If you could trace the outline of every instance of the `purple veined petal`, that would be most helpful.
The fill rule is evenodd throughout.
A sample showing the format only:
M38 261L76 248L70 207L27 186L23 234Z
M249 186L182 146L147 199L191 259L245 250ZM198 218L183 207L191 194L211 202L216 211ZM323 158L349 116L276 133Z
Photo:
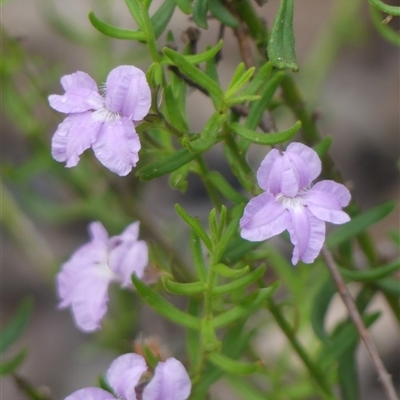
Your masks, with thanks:
M277 185L273 181L272 183L270 178L273 166L277 160L282 157L278 150L272 149L265 157L262 162L257 172L257 177L258 185L264 190L269 192L270 191L275 195L279 193L280 186L275 190L271 191L270 188L271 185L274 189Z
M115 279L111 271L107 265L89 267L85 273L81 274L80 279L73 293L72 304L72 311L75 322L78 328L85 332L92 332L101 328L101 321L107 310L108 296L108 286Z
M143 241L125 241L110 251L109 262L110 268L119 276L122 286L127 287L132 286L131 276L134 272L138 278L142 278L146 267L148 263L148 249L147 244Z
M351 218L341 208L349 204L351 196L347 188L343 185L330 180L326 180L317 183L308 191L304 195L305 203L312 214L321 220L337 224L342 224L348 222Z
M139 382L142 375L147 369L146 360L141 356L134 353L130 353L117 357L112 363L108 370L106 375L108 383L117 395L120 398L124 400L137 400L135 392L135 387Z
M301 183L299 188L302 189L306 187L314 180L320 175L322 166L321 161L317 154L314 150L307 146L301 143L295 142L289 144L285 153L296 166L299 170L300 179ZM301 159L302 163L298 161ZM308 183L305 182L307 179Z
M138 153L141 147L140 141L133 124L128 118L123 118L108 121L104 123L95 142L92 146L94 152L96 156L102 164L113 172L121 176L127 175L136 164L139 158Z
M61 78L61 83L66 92L64 95L50 95L49 100L50 106L57 111L65 113L79 113L91 110L96 110L102 107L104 103L103 97L98 93L98 89L95 81L86 73L79 71L73 74L67 75Z
M107 232L101 223L97 222L94 222L90 224L88 229L91 241L81 246L74 252L69 260L63 264L61 270L56 277L56 286L59 299L60 299L59 308L65 308L71 305L74 298L75 292L78 287L81 277L87 270L100 265L105 265L107 262L107 244L108 236Z
M182 363L174 358L170 358L163 362L159 362L155 370L154 376L150 382L145 388L143 392L143 400L187 400L191 392L191 381Z
M301 260L306 263L312 263L318 255L321 249L325 239L325 223L322 221L316 218L304 207L297 207L289 209L290 217L290 221L288 225L288 229L291 241L294 246L292 261L292 265L296 265L299 260Z
M240 221L241 237L250 241L263 241L281 233L287 228L288 220L288 214L284 207L280 202L275 200L273 195L269 193L264 193L252 199L245 207L244 213Z
M147 115L151 105L151 92L143 71L133 66L119 66L111 71L107 77L105 103L107 108L111 111L135 121L140 121Z
M102 389L94 387L87 387L89 388L84 388L77 391L68 396L65 400L116 400L114 396L110 393Z
M93 119L93 114L88 111L88 112L70 115L59 125L52 139L52 155L55 160L61 162L66 162L66 167L73 167L77 165L80 158L79 156L94 143L101 127L101 121Z

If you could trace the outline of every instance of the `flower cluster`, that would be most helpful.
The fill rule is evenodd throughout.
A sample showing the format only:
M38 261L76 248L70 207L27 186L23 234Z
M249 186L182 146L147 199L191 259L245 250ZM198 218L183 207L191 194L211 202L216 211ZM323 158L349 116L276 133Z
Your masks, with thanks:
M147 367L145 359L139 355L134 353L130 353L120 356L112 362L106 374L106 378L110 387L114 391L114 395L102 389L94 387L90 387L78 390L70 395L64 400L113 400L117 399L124 400L185 400L189 397L191 390L191 381L182 363L174 358L170 358L163 362L159 362L155 369L153 378L148 382L141 380L143 374L147 371Z
M60 301L59 308L71 307L76 325L83 331L90 332L100 328L100 322L107 310L108 294L108 287L111 282L117 282L123 287L132 287L131 276L134 272L141 279L148 262L148 248L146 242L138 240L139 230L139 222L132 223L120 235L109 238L108 233L100 222L94 222L89 225L90 242L85 244L76 250L71 257L62 267L56 278L58 294Z
M263 241L288 230L291 241L294 246L292 261L294 265L300 260L306 263L312 263L319 254L325 239L325 221L337 224L342 224L350 220L349 216L341 209L349 204L351 196L347 188L343 185L330 180L320 181L311 187L312 182L321 174L321 162L316 152L310 148L300 143L291 143L283 154L274 149L269 152L262 162L257 174L258 185L266 192L250 200L245 209L244 214L240 221L241 236L250 241Z
M136 164L138 160L138 152L141 146L133 121L141 121L147 114L151 104L151 93L144 72L133 66L119 66L111 71L107 78L104 90L105 96L100 95L95 81L86 73L80 71L61 77L61 83L65 91L65 95L49 95L49 102L51 107L60 112L69 114L59 126L52 139L52 154L55 160L66 163L67 167L77 166L81 154L90 146L99 160L104 166L121 176L127 175Z

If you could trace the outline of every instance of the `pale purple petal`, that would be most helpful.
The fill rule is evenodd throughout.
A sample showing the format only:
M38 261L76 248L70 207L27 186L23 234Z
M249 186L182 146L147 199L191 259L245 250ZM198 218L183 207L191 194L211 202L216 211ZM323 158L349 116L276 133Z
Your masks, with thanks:
M282 157L277 149L272 149L265 157L262 162L257 172L257 178L258 184L263 190L272 192L274 194L278 194L280 190L280 186L279 182L272 182L270 176L271 176L272 168L275 162Z
M120 235L110 238L109 245L110 250L109 261L110 268L118 275L123 286L127 287L132 285L131 277L134 272L139 278L143 277L145 268L148 263L148 249L147 244L143 241L138 241L139 222L135 222L127 227L124 232Z
M151 104L151 92L145 76L144 72L133 66L119 66L111 71L107 77L106 88L106 94L105 103L107 108L111 111L122 115L134 121L140 121L147 115Z
M65 400L115 400L115 397L110 393L102 389L93 387L87 387L89 388L84 388L77 391L68 396Z
M118 396L119 397L124 400L136 400L135 387L139 382L142 375L147 369L146 360L141 356L133 353L129 353L118 357L112 363L106 374L107 380L111 387Z
M114 279L110 269L105 265L90 268L85 273L81 275L73 294L72 303L72 311L75 322L78 328L85 332L91 332L101 328L101 321L107 310L108 294L108 286Z
M304 207L289 208L290 217L290 221L288 225L288 229L291 241L294 246L292 261L292 265L296 265L299 260L301 260L306 263L312 263L319 253L325 240L325 223L322 221L316 218Z
M60 301L59 307L63 308L71 306L74 319L77 326L86 333L100 328L100 322L106 311L108 298L107 291L109 283L115 279L112 272L107 265L108 253L107 241L108 237L106 230L98 221L89 225L89 229L91 241L78 249L67 262L63 264L61 271L57 274L56 281L57 290Z
M101 121L93 119L92 113L88 111L88 112L70 115L59 125L52 139L52 155L54 159L60 162L66 161L66 167L72 167L77 165L80 158L79 156L94 143L101 127Z
M64 76L61 80L61 83L66 92L64 95L50 95L49 100L50 106L57 111L65 113L79 113L91 110L97 110L104 104L104 100L98 92L98 89L95 81L86 73L79 71L73 74Z
M243 216L240 221L241 234L242 238L252 241L262 241L279 234L287 228L288 218L288 214L283 205L274 199L273 195L269 193L263 193L249 201L245 208Z
M301 143L295 142L290 144L289 145L285 153L297 167L299 170L301 181L300 188L306 187L315 179L320 175L321 171L321 161L317 153L311 148ZM307 183L305 182L305 178L310 182ZM304 171L307 171L306 178L305 176ZM299 158L303 162L301 163L299 162Z
M336 224L342 224L347 222L351 219L346 212L342 211L342 207L346 206L349 204L351 196L349 190L343 185L330 180L326 180L317 183L306 193L304 194L305 202L312 214L319 219Z
M91 241L81 246L74 252L69 260L63 264L61 270L56 277L56 287L60 301L59 308L65 308L72 304L74 292L81 278L81 275L85 273L87 269L99 265L105 264L107 261L107 247L108 235L106 230L100 222L94 222L89 225L88 229Z
M191 381L182 363L174 358L170 358L163 362L159 362L155 370L155 374L151 381L145 388L143 392L143 400L186 400L190 396L191 388Z
M133 124L128 118L124 118L107 121L103 124L96 141L91 145L96 156L104 166L121 176L127 175L136 164L139 158L138 153L141 147L140 141Z

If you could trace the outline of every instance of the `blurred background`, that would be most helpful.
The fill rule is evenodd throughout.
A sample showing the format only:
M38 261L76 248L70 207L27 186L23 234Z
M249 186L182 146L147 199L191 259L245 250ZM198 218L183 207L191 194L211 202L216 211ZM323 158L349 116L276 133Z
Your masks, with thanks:
M62 399L73 391L93 384L115 356L114 349L107 350L107 340L100 335L96 343L75 328L69 311L58 311L53 278L59 267L77 247L87 241L86 226L93 216L99 218L95 211L85 212L75 209L78 192L104 193L101 182L92 183L84 171L85 164L97 172L101 168L90 152L83 156L82 166L73 173L49 158L51 137L63 117L50 109L46 99L49 94L62 92L59 77L79 70L87 72L99 82L103 81L111 68L122 63L134 64L145 70L150 63L143 45L105 38L92 27L87 17L89 11L94 10L99 17L120 27L133 28L134 24L123 0L2 0L2 96L1 119L2 171L2 208L1 308L2 326L9 319L22 299L31 295L35 304L33 315L22 343L29 346L29 355L19 373L37 386L49 386L53 399ZM322 136L333 136L331 154L346 183L364 210L389 199L399 199L399 51L379 35L373 25L366 0L324 0L296 0L294 24L299 71L296 77L307 105L314 108ZM191 179L186 193L170 190L167 178L159 178L143 186L132 175L111 183L126 187L139 198L140 208L151 216L150 224L161 233L170 232L171 239L180 241L186 233L183 226L177 224L173 205L178 201L193 214L206 219L210 206L200 180ZM384 309L383 315L371 330L377 346L396 382L400 385L399 330L395 320L383 299L376 297L371 309ZM137 315L138 332L145 336L158 333L173 355L182 351L180 329L156 317L145 307ZM399 229L399 209L373 228L372 234L383 259L392 260L397 251L387 237L388 229ZM235 38L227 28L219 71L222 84L226 86L240 59ZM191 90L188 99L188 111L193 131L200 130L213 109L203 94ZM375 400L383 398L366 354L360 345L362 399ZM267 337L259 336L256 344L264 357L272 357L275 347L286 346L285 340L278 331ZM170 26L181 49L185 43L184 32L194 23L177 9ZM198 49L217 43L219 24L211 19L208 31L202 33ZM1 381L1 395L4 400L24 399L9 377ZM269 0L259 11L269 27L272 23L279 4L278 0ZM216 148L206 156L211 167L225 174L230 172ZM331 305L328 326L346 314L339 300ZM249 163L256 169L265 154L265 148L251 148ZM212 389L218 399L237 399L222 382ZM110 226L119 218L111 209L102 211ZM67 173L73 174L74 191L67 184ZM282 118L277 120L278 128L283 129L290 125ZM164 36L159 39L159 48L167 43ZM156 10L161 2L155 0L153 5ZM188 255L182 250L182 258Z

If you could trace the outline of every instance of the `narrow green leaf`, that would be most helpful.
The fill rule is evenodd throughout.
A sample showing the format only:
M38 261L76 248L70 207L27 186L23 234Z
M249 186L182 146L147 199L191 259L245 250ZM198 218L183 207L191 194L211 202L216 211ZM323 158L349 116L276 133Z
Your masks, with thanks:
M186 60L184 56L177 52L166 47L163 49L163 53L174 62L174 63L181 71L184 74L206 90L214 95L219 99L223 100L223 94L222 90L218 84L211 78L202 71L196 67Z
M370 11L373 23L377 31L389 42L395 46L400 47L400 34L396 30L392 29L390 25L382 23L383 17L381 13L378 9L371 5L370 7Z
M212 15L221 22L225 25L226 25L232 28L236 28L240 25L238 21L232 14L224 5L220 0L211 0L209 3L209 9Z
M198 153L204 152L213 146L218 140L218 136L219 130L222 125L226 119L226 114L221 114L216 111L208 121L200 135L200 137L193 140L189 140L188 137L184 137L182 141L182 145L186 146L189 150L193 152Z
M160 7L156 12L151 18L151 20L154 32L156 38L159 38L166 28L172 17L174 13L176 3L175 0L165 0Z
M254 102L250 105L249 114L246 120L245 125L246 128L254 130L258 125L264 113L268 107L273 97L273 96L285 75L284 71L279 71L272 76L266 83L261 93L261 100Z
M175 204L175 209L178 214L196 233L201 239L208 249L210 251L212 251L212 244L210 240L210 239L198 220L198 219L191 217L179 204Z
M264 275L266 268L264 265L247 274L227 284L221 285L214 288L213 291L214 294L219 295L229 293L237 289L245 287L255 282Z
M326 241L326 245L331 248L336 246L356 236L368 228L375 223L381 220L391 213L394 209L396 205L395 201L390 201L379 205L355 217L349 222L342 225L329 234Z
M243 75L245 73L246 69L244 62L240 62L242 63L239 63L235 71L227 88L227 91L232 88ZM254 68L253 66L253 70L254 72ZM225 97L227 97L226 94Z
M233 269L224 264L220 263L216 264L211 267L219 274L224 277L231 278L238 278L246 274L250 271L250 267L248 265L243 268L239 269Z
M181 113L180 108L176 106L177 102L174 95L173 89L171 84L168 84L164 90L165 102L171 124L177 129L182 132L188 132L188 127Z
M243 70L239 76L235 76L236 72L230 84L229 85L225 94L225 99L229 99L231 97L237 92L250 80L254 73L255 69L255 67L251 67L253 68L250 68L246 71Z
M259 95L238 95L225 100L225 104L229 107L231 107L236 104L241 104L243 103L256 101L261 99L261 96Z
M328 308L332 299L336 292L336 289L330 275L327 280L323 283L321 287L318 291L312 303L313 304L311 312L311 324L315 333L323 342L328 343L329 341L329 337L325 330L325 317L327 313Z
M27 351L28 350L24 349L21 351L13 358L11 360L0 363L0 376L5 375L11 374L12 373L22 364L25 359L27 355Z
M211 319L206 318L202 320L201 334L204 348L207 352L216 351L220 351L221 347L221 343L218 339Z
M0 354L7 350L8 348L18 340L26 328L27 324L28 324L33 307L33 302L31 298L27 298L22 301L16 313L11 320L0 333L1 337L0 344Z
M190 63L196 65L214 58L216 55L221 49L223 45L223 40L221 39L214 47L210 48L205 51L201 53L190 55L184 55L184 58ZM166 58L163 58L162 62L168 65L172 65L174 64L169 58L165 57Z
M176 282L172 281L165 277L163 277L162 280L165 289L171 293L179 295L194 295L205 292L207 285L203 282L196 282L184 283Z
M194 0L193 9L193 18L197 25L205 29L209 28L208 27L207 18L207 14L208 10L209 0Z
M205 282L207 277L206 266L202 252L201 243L199 235L193 230L191 232L191 240L190 244L193 260L197 274L198 277L201 281Z
M251 242L243 239L239 236L236 236L231 242L228 246L222 258L223 262L227 264L233 264L240 260L243 256L257 247L262 243L258 242Z
M174 322L187 328L199 330L201 323L200 319L184 312L178 309L172 305L161 296L144 283L138 278L133 273L132 277L132 281L136 289L146 303L161 315L170 320Z
M340 387L343 400L358 400L360 399L358 383L357 363L356 358L357 343L354 345L349 347L347 351L342 354L338 359L338 374Z
M314 146L313 145L313 150L317 152L318 156L321 158L325 156L328 152L333 140L331 136L328 136L324 138L318 143Z
M254 95L261 87L267 80L271 72L273 67L271 62L267 62L257 71L254 77L248 86L243 90L242 94L245 95Z
M294 136L298 132L301 127L301 121L297 121L292 127L287 130L279 132L273 133L259 133L251 130L245 127L238 123L231 124L231 127L234 132L248 140L254 143L265 145L273 145L285 142Z
M187 338L186 342L188 358L189 358L191 365L197 365L201 355L201 346L199 346L200 338L200 331L192 329L187 329ZM196 318L200 316L201 310L201 301L198 299L189 296L188 313Z
M187 179L189 172L190 168L190 164L186 164L174 171L170 174L169 183L171 187L171 188L180 190L182 192L186 192L186 191L188 187L188 179Z
M134 40L141 41L146 40L146 36L144 32L140 31L136 31L125 29L119 28L104 22L98 19L91 10L89 13L89 19L91 23L98 31L107 36L119 39L130 40Z
M161 160L147 165L137 170L136 175L140 180L147 181L174 171L193 160L198 154L191 152L187 149L183 148L168 156Z
M209 353L207 357L211 362L219 368L229 373L240 375L245 375L254 373L262 369L262 365L260 362L254 363L247 363L235 360L232 359L220 353Z
M141 6L140 8L140 2L137 0L124 0L127 5L132 15L136 21L141 30L145 31L145 25L143 19Z
M192 14L193 10L192 5L192 1L190 0L175 0L175 1L177 5L185 15L186 13L187 15Z
M290 68L294 71L298 71L295 49L295 39L293 29L294 0L281 0L279 9L274 21L269 40L267 50L269 59L275 67L281 69L286 68Z
M381 11L387 14L394 16L400 16L400 6L394 6L388 5L383 2L380 0L368 0L370 3L371 4Z
M235 190L221 174L216 171L212 171L205 177L216 189L220 191L223 196L234 203L238 204L243 203L247 203L248 199L246 197Z
M398 296L400 296L400 281L397 279L386 278L380 280L376 282L376 284L380 289L380 290L389 295Z
M387 265L371 268L367 270L351 270L343 268L339 268L342 276L348 281L371 282L384 278L392 274L400 269L400 258Z

